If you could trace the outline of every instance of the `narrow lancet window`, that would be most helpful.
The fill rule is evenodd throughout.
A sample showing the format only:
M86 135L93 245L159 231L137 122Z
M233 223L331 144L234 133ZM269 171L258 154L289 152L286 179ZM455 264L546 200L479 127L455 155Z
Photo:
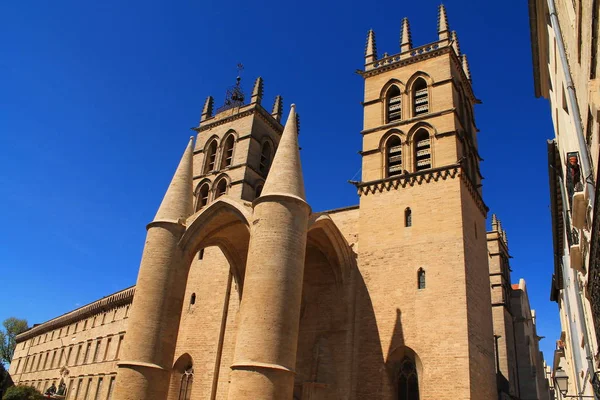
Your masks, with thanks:
M208 146L205 157L206 157L205 162L205 167L204 174L212 172L215 168L216 155L217 151L217 141L213 140L209 146Z
M387 140L386 147L387 174L388 178L389 177L402 174L403 169L402 162L402 145L401 140L398 136L394 135Z
M189 367L182 376L180 386L180 390L178 400L190 400L191 396L191 392L193 380L193 368Z
M233 134L230 134L225 142L223 149L223 153L221 163L221 169L228 167L232 165L233 157L233 152L234 148L235 138Z
M263 145L261 151L260 163L259 168L261 173L263 174L267 174L269 170L271 161L272 152L272 148L270 142L266 141Z
M422 129L416 133L414 137L415 149L415 170L419 171L431 168L432 167L431 158L431 142L429 134L426 130Z
M209 190L209 186L208 183L206 183L202 185L198 191L197 207L196 211L200 210L203 207L207 205L208 201Z
M429 112L429 97L427 84L425 80L419 77L415 82L413 87L414 107L414 116L425 114Z
M190 305L194 305L196 301L196 294L194 293L192 293L190 300Z
M412 212L410 208L406 208L405 211L405 227L411 227L412 225Z
M418 289L425 289L425 272L421 267L418 271Z
M387 96L387 123L403 119L402 118L402 95L400 89L394 85L389 89Z
M224 178L220 180L217 185L215 197L217 198L227 193L227 180Z

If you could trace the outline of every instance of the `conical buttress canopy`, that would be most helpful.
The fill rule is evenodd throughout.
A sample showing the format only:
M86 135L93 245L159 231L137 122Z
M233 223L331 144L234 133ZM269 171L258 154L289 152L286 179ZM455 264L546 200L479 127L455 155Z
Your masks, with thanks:
M273 194L286 195L299 198L305 201L305 193L300 158L298 140L297 117L293 103L271 167L262 192L260 197Z
M182 218L186 218L193 213L193 172L192 168L193 164L193 137L190 137L189 143L183 155L154 219L154 221L177 221Z

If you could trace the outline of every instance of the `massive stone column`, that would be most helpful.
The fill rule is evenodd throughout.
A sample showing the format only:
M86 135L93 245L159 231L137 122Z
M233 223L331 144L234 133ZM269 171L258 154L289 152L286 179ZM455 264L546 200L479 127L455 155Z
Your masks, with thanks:
M299 154L295 106L293 105L261 196L254 201L254 211L235 351L228 399L233 400L269 400L292 399L296 358L308 221L310 208L306 202Z
M185 286L186 275L178 242L185 229L184 221L193 211L192 176L193 137L189 143L154 219L147 227L147 236L139 272L134 299L131 307L127 332L124 340L117 378L114 398L120 400L143 400L166 399L179 325Z

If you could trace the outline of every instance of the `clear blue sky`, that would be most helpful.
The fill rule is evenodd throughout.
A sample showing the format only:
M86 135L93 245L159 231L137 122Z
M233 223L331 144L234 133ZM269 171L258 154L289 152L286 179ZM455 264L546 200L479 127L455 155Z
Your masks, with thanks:
M200 113L206 96L214 95L217 107L222 104L226 88L234 83L237 62L244 62L243 85L248 93L257 75L265 79L265 105L269 107L275 95L282 94L287 108L294 101L302 118L301 146L308 199L315 211L357 204L356 190L346 182L360 169L362 78L354 73L363 66L366 32L375 29L379 53L397 53L401 19L408 16L415 46L436 40L437 0L357 2L285 1L109 1L93 2L66 0L62 1L4 1L0 7L0 177L0 265L1 275L0 320L16 315L36 324L135 283L147 224L152 219ZM469 57L475 93L484 103L476 107L486 204L500 217L507 231L512 255L513 283L521 276L527 280L532 307L538 310L538 329L546 359L550 359L560 329L556 304L549 301L550 280L553 267L545 139L553 136L548 103L534 97L529 35L527 1L517 0L502 2L447 0L450 28L457 30L462 51Z

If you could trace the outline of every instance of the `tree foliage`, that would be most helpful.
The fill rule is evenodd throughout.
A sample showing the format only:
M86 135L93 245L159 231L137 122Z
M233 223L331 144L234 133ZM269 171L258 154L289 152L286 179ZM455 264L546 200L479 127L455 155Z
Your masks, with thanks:
M16 336L21 333L29 329L28 324L26 320L11 317L4 320L3 323L4 330L0 330L0 362L9 364L13 356L16 344Z
M36 389L30 386L12 386L7 390L2 399L3 400L43 400L44 398L42 394Z

